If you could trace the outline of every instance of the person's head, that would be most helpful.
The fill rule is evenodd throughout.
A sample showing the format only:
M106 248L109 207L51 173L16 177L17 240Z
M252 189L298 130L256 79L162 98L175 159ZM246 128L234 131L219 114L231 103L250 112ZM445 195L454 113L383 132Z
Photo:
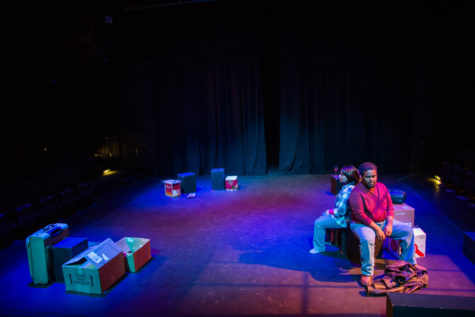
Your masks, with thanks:
M348 184L355 184L355 185L359 183L361 179L359 172L357 168L351 165L349 166L344 166L341 168L340 175L340 182Z
M376 185L377 179L377 166L373 163L369 162L365 162L360 165L358 169L360 174L362 178L362 182L366 187L370 189L374 187Z

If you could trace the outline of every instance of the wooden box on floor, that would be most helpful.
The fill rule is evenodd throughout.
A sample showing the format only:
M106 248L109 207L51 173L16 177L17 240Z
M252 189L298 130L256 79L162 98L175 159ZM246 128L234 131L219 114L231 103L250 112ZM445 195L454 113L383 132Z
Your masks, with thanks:
M183 173L177 174L178 180L181 181L181 192L184 194L195 193L196 191L196 176L195 174L191 172L186 172L188 173Z
M129 237L124 237L116 243L122 249L124 256L125 267L127 272L136 272L148 262L151 258L151 246L150 239Z
M225 169L223 168L215 168L211 170L211 175L212 189L217 190L225 190Z
M433 317L446 316L454 317L469 316L475 316L475 301L470 297L464 297L440 295L406 294L390 293L387 295L386 306L386 317L414 317L429 316Z
M340 191L343 186L343 185L340 181L339 175L330 175L331 183L331 193L335 195L337 195Z
M393 204L394 212L394 219L406 224L412 227L414 227L415 223L414 221L415 215L415 209L404 202L403 204Z
M101 295L118 281L121 277L125 275L125 269L122 251L117 244L109 238L99 244L88 249L67 262L63 266L63 272L66 291L90 294L94 294Z

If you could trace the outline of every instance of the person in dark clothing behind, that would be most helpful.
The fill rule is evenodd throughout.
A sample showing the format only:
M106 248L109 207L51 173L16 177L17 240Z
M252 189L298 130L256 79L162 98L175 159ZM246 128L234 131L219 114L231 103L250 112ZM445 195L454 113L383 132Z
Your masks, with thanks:
M411 227L394 219L394 209L388 189L384 184L377 182L377 166L370 162L366 162L360 165L358 169L362 178L362 182L355 186L350 196L349 201L351 209L351 221L350 228L358 237L360 242L361 260L361 285L366 286L372 284L372 276L374 272L374 251L375 239L384 240L386 236L400 241L401 249L400 259L412 264L416 264L413 231Z

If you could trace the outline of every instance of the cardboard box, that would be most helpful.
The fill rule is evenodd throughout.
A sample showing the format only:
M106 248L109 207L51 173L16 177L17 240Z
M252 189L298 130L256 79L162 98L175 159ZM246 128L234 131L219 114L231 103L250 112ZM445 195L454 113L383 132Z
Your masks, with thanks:
M415 212L414 208L410 206L405 203L401 204L393 204L394 212L394 219L407 224L411 226L413 228L415 224L414 220L415 216Z
M169 179L170 180L165 180L164 183L165 194L168 196L172 197L176 197L181 195L180 181L179 180L175 180Z
M52 246L51 250L52 252L53 264L54 276L56 282L64 283L64 277L62 269L62 265L83 251L87 250L88 246L88 238L66 237L66 238Z
M225 187L227 191L234 191L238 189L238 176L227 176L225 179Z
M426 233L420 228L413 228L414 232L414 239L416 258L423 257L425 257L426 253Z
M66 291L70 291L91 294L97 294L101 295L120 279L125 274L125 270L122 251L120 247L109 238L101 243L88 249L62 265Z
M124 257L125 266L126 272L136 272L143 266L151 259L151 246L150 239L129 237L124 237L116 243L122 249Z
M415 254L416 258L425 257L426 251L426 233L420 228L413 228L414 238L415 250ZM398 259L401 252L400 243L399 245L399 240L395 240L387 237L384 242L383 248L389 253L397 259Z

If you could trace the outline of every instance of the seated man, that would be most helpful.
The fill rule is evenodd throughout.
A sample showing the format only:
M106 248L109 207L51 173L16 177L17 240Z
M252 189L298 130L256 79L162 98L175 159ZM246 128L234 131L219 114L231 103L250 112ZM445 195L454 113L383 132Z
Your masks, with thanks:
M400 241L401 249L400 259L412 264L416 264L413 231L411 227L393 219L394 213L392 202L388 189L384 184L377 182L377 166L370 162L365 162L358 168L363 181L355 186L350 196L349 201L351 209L351 221L350 228L358 237L360 242L361 262L361 285L366 286L372 284L372 276L374 272L374 253L375 239L384 240L386 236Z

